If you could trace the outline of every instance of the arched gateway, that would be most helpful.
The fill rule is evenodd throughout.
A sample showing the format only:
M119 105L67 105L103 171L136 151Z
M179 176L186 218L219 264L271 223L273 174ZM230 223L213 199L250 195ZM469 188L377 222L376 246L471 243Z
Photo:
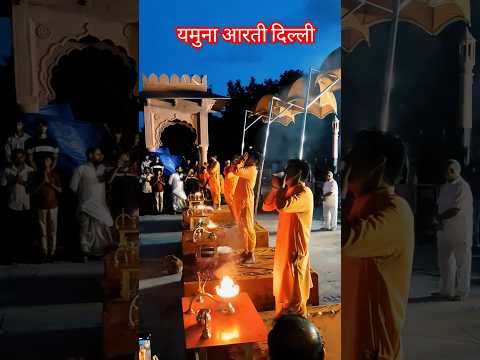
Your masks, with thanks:
M208 89L206 76L201 77L197 75L189 76L184 74L181 78L174 74L170 77L164 74L159 77L153 74L148 77L143 76L143 89L142 96L144 100L145 140L147 148L152 152L162 146L162 133L168 127L175 124L183 124L196 132L196 143L199 149L199 157L202 162L207 161L207 156L209 143L208 134L208 112L223 109L227 98L219 95L212 94Z

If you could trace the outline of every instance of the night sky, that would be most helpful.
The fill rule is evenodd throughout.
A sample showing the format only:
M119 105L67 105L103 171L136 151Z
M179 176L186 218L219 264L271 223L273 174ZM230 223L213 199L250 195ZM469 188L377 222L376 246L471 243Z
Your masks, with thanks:
M5 64L5 59L11 55L11 50L12 44L11 35L12 37L11 30L10 19L6 18L0 17L0 66Z
M284 0L267 1L247 0L237 2L223 1L212 1L206 2L189 0L180 2L168 2L152 0L140 0L140 75L147 75L151 73L184 74L206 74L210 85L215 93L226 95L226 85L229 80L240 79L245 85L253 75L260 82L267 78L277 78L284 70L297 69L307 71L310 66L319 67L326 56L340 45L340 0L300 0L296 1ZM316 43L312 45L234 45L221 40L215 45L206 44L200 49L195 49L176 39L175 26L254 26L258 21L262 21L268 25L276 20L287 26L303 26L304 22L311 21L319 29L316 33Z

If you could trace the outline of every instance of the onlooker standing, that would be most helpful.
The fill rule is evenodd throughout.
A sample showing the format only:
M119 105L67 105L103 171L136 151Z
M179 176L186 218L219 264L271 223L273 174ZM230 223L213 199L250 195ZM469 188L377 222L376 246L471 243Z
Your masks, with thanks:
M12 154L14 150L18 149L25 150L25 145L28 139L30 139L30 135L24 132L24 124L22 120L18 120L16 123L16 128L14 134L9 137L8 138L5 145L5 161L10 162L12 158Z
M335 231L337 227L338 201L338 187L337 183L333 178L333 174L330 170L326 176L326 180L323 186L323 194L322 198L323 202L323 213L325 228L326 230Z
M153 189L155 196L155 205L157 213L159 214L163 213L163 209L164 207L163 205L164 199L163 199L165 183L164 178L163 170L159 170L155 176Z
M152 183L153 175L150 168L146 168L141 176L140 181L142 185L142 208L141 215L151 215L153 212L153 194Z
M446 172L446 183L441 187L438 200L438 211L437 220L440 226L437 239L438 247L438 260L441 278L441 287L439 293L433 295L447 296L450 300L459 301L469 296L471 271L473 234L473 199L471 190L469 184L465 181L461 175L461 165L455 160L449 160Z
M52 169L56 167L57 159L58 161L59 150L57 142L53 139L48 136L48 124L46 120L40 119L38 121L37 133L35 137L31 138L27 141L25 145L28 156L28 162L31 167L38 171L43 171L44 162L44 158L49 155L53 160Z
M44 171L37 173L37 178L34 191L36 199L36 204L38 211L38 220L40 227L40 237L44 260L53 260L56 251L57 233L58 203L60 193L62 192L59 175L52 169L53 161L53 157L47 156L44 159Z
M145 157L145 159L141 164L141 171L142 175L144 173L146 168L150 168L151 166L152 161L150 159L150 155L147 154Z
M30 198L30 187L34 169L25 163L25 152L20 149L15 149L12 154L12 164L5 169L1 181L1 185L7 187L8 205L9 212L8 221L10 228L9 234L11 238L4 242L4 248L2 252L5 252L7 261L16 260L21 260L26 254L31 252L32 238L30 233L31 229Z
M138 178L135 173L134 166L130 161L130 155L126 152L121 153L117 162L117 165L112 174L109 180L111 187L112 211L115 217L119 215L123 212L131 216L138 216L139 209L138 188Z
M73 173L70 185L71 190L78 195L78 210L77 214L80 226L80 242L85 262L90 255L99 256L103 255L106 247L112 243L112 236L110 228L113 224L113 220L109 209L106 202L105 175L105 167L101 163L104 158L100 148L89 148L86 153L88 162L76 168Z
M162 171L164 167L159 156L157 156L155 160L151 165L151 167L153 171L158 171L162 169Z
M184 189L184 185L182 179L182 168L177 166L176 172L171 175L169 179L169 184L172 188L173 206L174 212L181 213L185 207L187 198Z
M195 175L194 169L190 169L185 180L185 191L187 196L188 196L193 193L199 192L201 189L200 185L200 181L198 179Z

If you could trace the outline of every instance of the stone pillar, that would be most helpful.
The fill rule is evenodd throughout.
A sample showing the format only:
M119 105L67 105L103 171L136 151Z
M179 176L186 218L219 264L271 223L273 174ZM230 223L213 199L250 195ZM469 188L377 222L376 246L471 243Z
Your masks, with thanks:
M145 106L144 111L144 118L145 140L145 144L147 149L151 152L155 151L156 149L156 141L155 136L156 138L155 129L155 113L149 106Z
M30 13L29 4L23 1L16 5L12 5L12 25L13 49L15 64L15 77L17 102L24 107L25 112L37 112L39 109L39 103L37 82L33 79L37 74L34 73L37 59L37 54L35 50L36 41L35 34L35 24L29 18Z
M199 128L198 135L199 139L200 163L208 161L209 136L208 129L208 114L213 106L216 100L210 99L203 99L201 109L199 116Z
M465 34L460 44L459 54L462 71L460 75L460 121L459 125L461 132L461 144L463 152L463 163L468 166L470 162L470 149L472 125L472 94L473 80L473 69L475 65L475 55L476 41L470 32L467 25L465 27Z

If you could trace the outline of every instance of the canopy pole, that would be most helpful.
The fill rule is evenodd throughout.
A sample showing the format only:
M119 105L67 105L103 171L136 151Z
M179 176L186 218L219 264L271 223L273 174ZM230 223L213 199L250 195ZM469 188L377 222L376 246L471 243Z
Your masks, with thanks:
M401 0L393 0L393 6L392 25L390 34L389 51L387 56L385 80L384 96L383 100L381 118L381 131L387 131L389 127L390 103L391 92L393 79L393 73L397 41L398 27L400 11L400 4Z
M300 144L299 159L303 159L303 150L305 138L306 123L308 111L309 100L310 94L311 78L312 72L312 68L310 68L309 73L309 79L308 77L306 96L304 104L304 113L303 120L301 137Z
M241 150L240 155L243 155L245 144L245 137L246 127L247 115L249 111L250 110L245 110L244 120L243 129L242 139Z
M260 200L262 181L263 173L264 169L264 165L266 154L269 135L269 131L270 127L272 121L271 121L273 106L274 99L272 98L270 101L270 107L267 128L264 143L263 152L260 171L259 174L258 182L257 186L257 195L255 205L255 216L256 216L258 212L259 198Z
M332 137L333 135L332 144L332 150L333 166L333 170L334 174L337 174L338 168L339 139L339 128L340 122L337 116L337 114L335 114L335 118L333 122L332 123Z

